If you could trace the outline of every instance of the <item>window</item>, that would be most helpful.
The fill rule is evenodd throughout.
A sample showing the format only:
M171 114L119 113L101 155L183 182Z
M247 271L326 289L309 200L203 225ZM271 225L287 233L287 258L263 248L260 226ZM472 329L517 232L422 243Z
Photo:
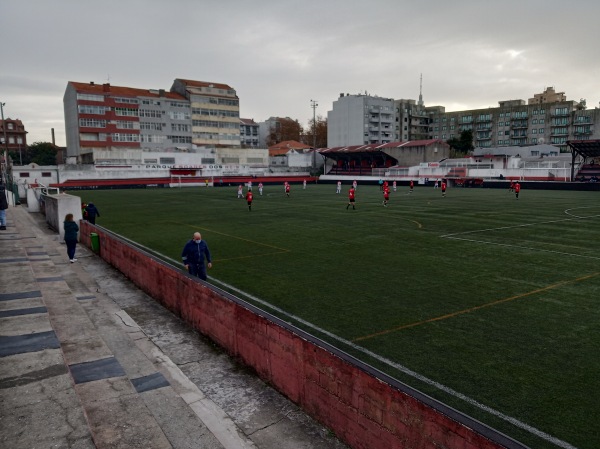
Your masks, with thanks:
M532 129L532 134L537 134L537 129Z
M111 137L113 142L139 142L139 134L114 133Z
M160 160L160 164L175 164L175 158L165 157L161 157Z
M140 137L140 142L145 143L161 143L165 142L166 138L166 136L157 135L145 134L141 134Z
M117 121L116 127L120 129L138 129L140 128L135 125L139 122L129 121Z
M79 126L82 127L103 128L107 127L106 126L106 120L90 119L79 118Z
M101 102L104 101L104 97L102 95L98 95L88 94L78 93L77 96L77 100L97 101Z
M79 105L78 106L78 112L81 114L87 114L104 115L106 110L109 109L104 106Z
M27 172L21 172L19 176L22 178L27 178L31 175Z
M8 124L7 122L7 129L10 130L14 130L14 124L9 122Z
M120 116L137 116L138 114L138 109L130 108L124 108L116 107L115 110L115 115Z
M138 104L139 102L137 98L131 98L115 97L114 100L115 102L119 103Z
M148 130L161 131L164 124L160 123L142 122L140 122L140 129L143 130Z
M543 124L545 123L545 119L544 118L540 118L542 119L539 119L539 124Z
M189 120L190 116L189 112L185 111L169 111L169 117L173 120Z
M538 133L540 134L544 134L545 130L544 128L539 128Z
M133 115L138 115L139 117L160 118L162 118L163 112L164 111L158 110L139 109L141 110L133 110L137 113Z
M174 132L191 132L191 126L187 124L172 123L171 126L171 131Z
M51 172L42 172L41 175L43 177L50 177L52 176Z
M171 135L173 136L168 136L168 138L171 142L176 143L192 143L192 139L191 136L175 136Z

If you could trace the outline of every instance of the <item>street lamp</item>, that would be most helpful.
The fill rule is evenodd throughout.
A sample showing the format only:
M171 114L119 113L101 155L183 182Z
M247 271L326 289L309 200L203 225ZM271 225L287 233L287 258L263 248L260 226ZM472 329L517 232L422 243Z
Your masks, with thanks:
M5 103L0 102L0 115L2 120L2 124L4 137L4 142L5 146L4 155L5 171L6 181L8 181L8 142L6 130L6 124L4 118L3 110L3 106L5 106Z
M311 106L313 110L313 163L313 169L317 168L316 167L316 153L315 155L316 149L316 108L318 105L317 101L311 99L310 102L311 102Z

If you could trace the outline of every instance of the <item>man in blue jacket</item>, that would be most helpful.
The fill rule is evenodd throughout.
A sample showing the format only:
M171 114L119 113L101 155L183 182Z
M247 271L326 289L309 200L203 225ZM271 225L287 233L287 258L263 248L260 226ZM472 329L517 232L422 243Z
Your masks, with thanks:
M182 257L183 263L190 274L198 277L203 280L207 280L206 268L204 264L204 260L206 257L208 269L212 267L211 256L208 246L205 241L203 241L199 232L194 232L193 239L187 242L182 252Z

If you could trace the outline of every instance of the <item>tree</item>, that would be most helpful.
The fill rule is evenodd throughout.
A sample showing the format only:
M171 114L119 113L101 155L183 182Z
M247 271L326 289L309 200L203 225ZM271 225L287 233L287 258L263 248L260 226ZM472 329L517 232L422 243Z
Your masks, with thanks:
M285 118L278 118L273 128L272 126L267 137L267 146L269 147L281 142L290 140L299 141L304 131L302 125L296 120L287 117Z
M317 115L316 120L310 119L309 122L309 126L307 132L305 136L306 140L304 143L311 146L315 145L316 140L316 148L327 148L327 120L320 115Z
M48 142L37 142L23 148L21 151L15 150L10 151L10 156L12 159L14 164L18 163L24 165L35 163L42 166L49 165L56 165L56 157L57 155L56 146Z
M474 149L473 142L473 134L472 130L464 130L458 139L454 137L446 141L451 146L451 150L455 151L457 155L465 155Z

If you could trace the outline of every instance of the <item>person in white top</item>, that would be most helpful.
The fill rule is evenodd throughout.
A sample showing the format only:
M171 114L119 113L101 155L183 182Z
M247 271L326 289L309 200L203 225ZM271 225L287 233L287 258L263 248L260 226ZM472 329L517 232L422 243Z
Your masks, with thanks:
M243 188L241 184L238 187L237 197L238 199L240 198L244 198L243 192Z
M258 185L259 190L259 194L262 196L263 190L263 185L261 181Z
M337 187L336 194L340 194L341 192L341 185L342 185L341 181L338 181L337 183Z

